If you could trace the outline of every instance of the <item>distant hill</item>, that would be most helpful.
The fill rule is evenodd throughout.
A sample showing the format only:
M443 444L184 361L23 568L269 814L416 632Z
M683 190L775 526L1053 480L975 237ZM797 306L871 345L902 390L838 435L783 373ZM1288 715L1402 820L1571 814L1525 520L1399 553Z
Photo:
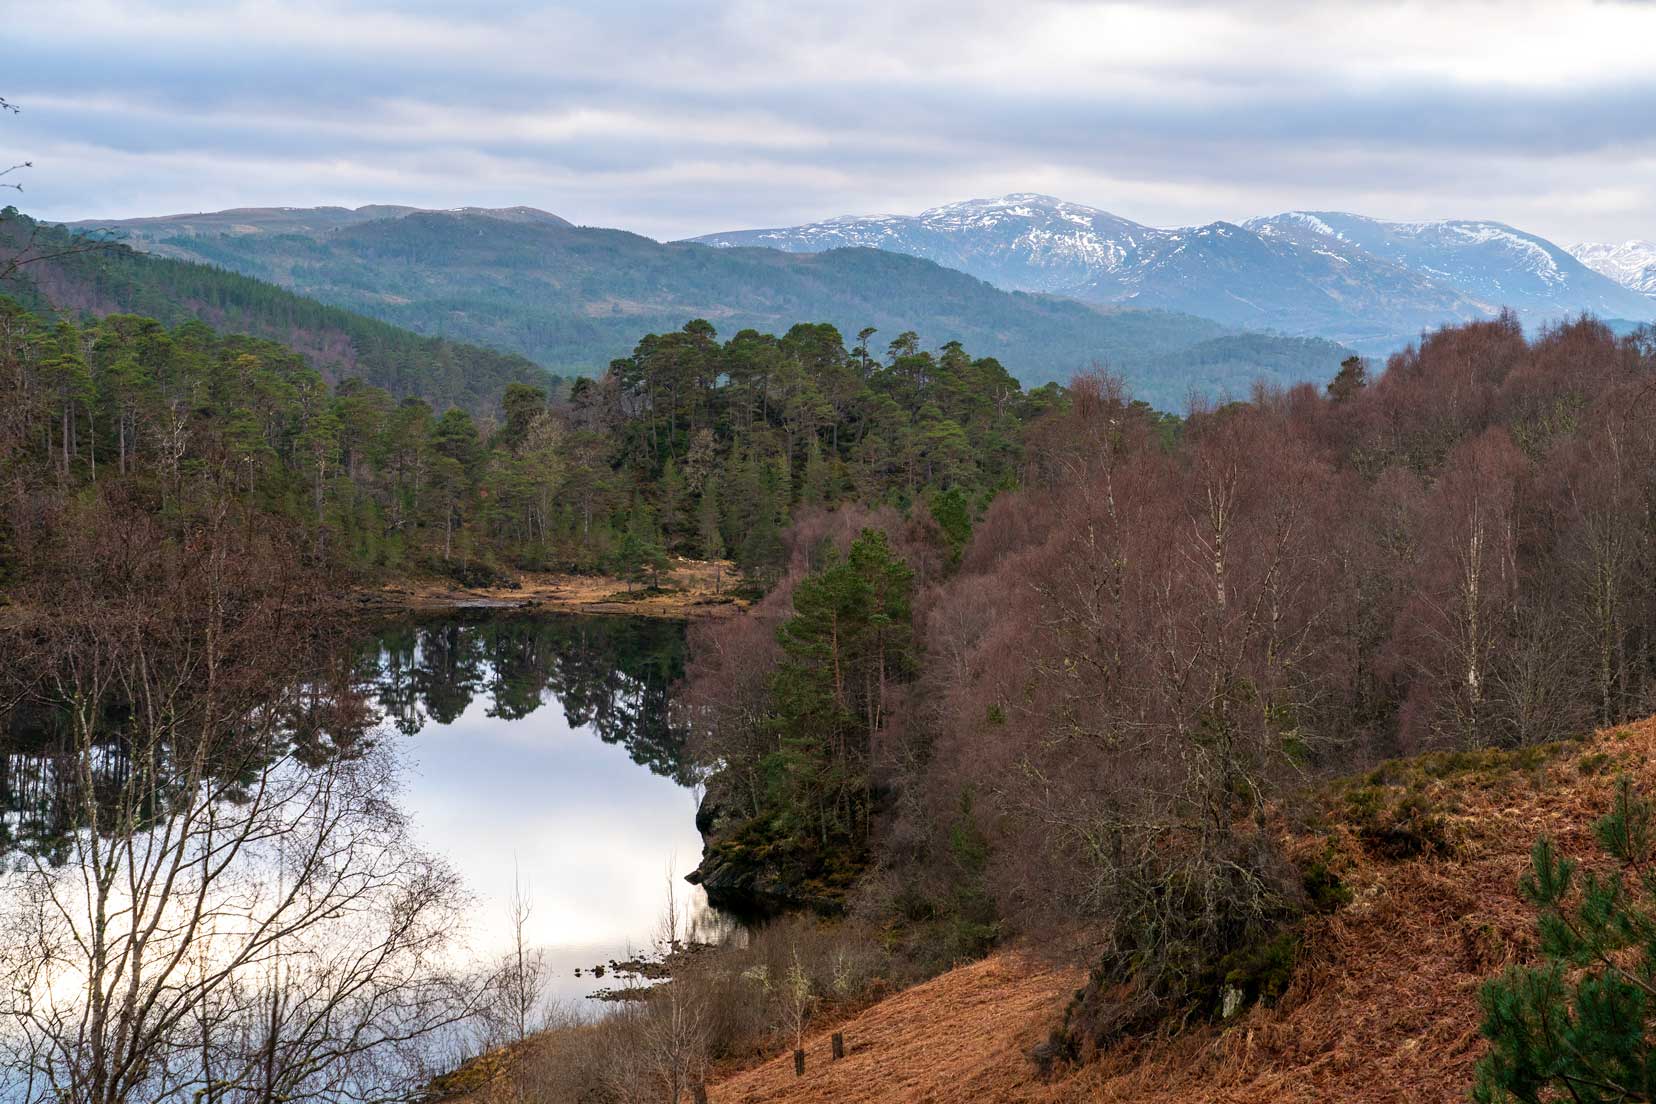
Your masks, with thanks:
M726 247L762 246L796 253L863 245L928 258L984 278L1003 288L1063 294L1094 302L1178 310L1236 325L1330 338L1381 353L1440 325L1490 316L1508 306L1534 324L1588 311L1611 317L1656 318L1656 302L1592 269L1546 239L1492 221L1391 222L1335 212L1296 212L1246 221L1170 229L1150 227L1102 210L1030 192L935 207L916 216L847 216L795 227L718 233L694 240Z
M642 333L675 330L692 318L705 317L727 336L745 328L779 332L798 320L831 322L849 337L867 325L878 329L877 346L913 329L927 348L957 339L976 355L995 356L1025 384L1063 379L1096 363L1123 373L1142 398L1161 406L1180 408L1193 390L1216 397L1245 390L1232 381L1325 381L1351 351L1331 342L1242 333L1238 327L1174 311L1129 309L1005 291L931 261L875 249L838 249L806 255L766 249L719 249L692 243L662 243L623 231L580 227L528 210L429 212L378 208L233 212L113 223L135 247L231 269L403 327L519 353L558 373L593 373L630 351ZM1180 355L1199 346L1199 362Z
M68 224L72 230L94 230L119 227L128 241L146 243L146 251L186 255L186 251L154 247L165 238L221 235L267 237L291 234L319 236L341 228L372 221L433 212L428 209L400 205L378 204L353 208L329 206L306 208L289 207L235 208L221 211L149 217L110 221L84 220ZM506 208L461 207L453 213L485 215L508 222L572 225L560 217L535 208L522 206Z
M329 379L360 378L400 397L418 396L440 409L454 405L477 411L492 410L507 382L519 381L555 388L560 382L528 358L441 338L426 336L310 299L271 284L214 267L144 254L120 244L26 264L0 286L0 291L34 310L100 316L112 313L134 313L156 318L171 327L196 318L218 329L280 341L303 354ZM33 255L50 255L71 244L67 231L37 224L23 215L0 219L0 258L16 254L33 234Z

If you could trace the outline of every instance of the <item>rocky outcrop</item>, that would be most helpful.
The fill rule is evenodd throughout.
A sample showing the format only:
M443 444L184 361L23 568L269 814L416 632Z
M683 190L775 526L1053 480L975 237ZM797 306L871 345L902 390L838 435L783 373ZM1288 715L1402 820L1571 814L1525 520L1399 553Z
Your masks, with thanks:
M761 823L729 815L708 795L697 809L696 824L705 844L701 863L685 877L689 883L702 886L712 907L743 920L762 919L793 911L808 910L831 916L843 911L845 896L862 865L848 859L839 860L799 848L790 841L775 839Z

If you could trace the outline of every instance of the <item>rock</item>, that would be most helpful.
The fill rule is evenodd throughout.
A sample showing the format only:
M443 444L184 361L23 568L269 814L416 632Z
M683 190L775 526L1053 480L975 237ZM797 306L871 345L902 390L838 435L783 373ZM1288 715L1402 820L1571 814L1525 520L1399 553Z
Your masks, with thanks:
M1221 1017L1228 1020L1234 1016L1241 1009L1244 999L1243 990L1233 986L1226 986L1222 992Z

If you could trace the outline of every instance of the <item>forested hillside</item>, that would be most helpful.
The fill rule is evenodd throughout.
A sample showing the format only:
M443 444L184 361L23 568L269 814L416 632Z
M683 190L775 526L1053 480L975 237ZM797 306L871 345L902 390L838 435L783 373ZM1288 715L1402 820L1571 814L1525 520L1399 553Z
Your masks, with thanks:
M137 514L186 540L201 516L233 510L252 528L276 528L302 543L317 568L384 573L437 570L468 581L491 579L502 567L609 569L639 581L654 580L669 552L735 560L758 580L781 567L781 534L794 508L854 498L916 507L943 495L949 520L1017 477L1023 422L1064 401L1056 386L1026 394L994 359L974 359L956 344L933 356L904 335L879 359L861 345L848 351L832 326L798 324L780 338L746 330L721 344L706 321L642 341L599 380L578 380L566 400L542 387L512 382L486 403L499 417L403 397L353 377L333 386L296 351L260 338L222 334L195 320L170 330L155 319L115 313L85 324L44 318L0 299L0 473L9 505L0 534L0 578L20 580L73 567L63 542L78 528Z
M194 318L217 329L277 341L298 351L329 380L357 379L390 392L394 397L422 397L440 410L456 404L479 414L492 409L507 382L529 383L557 390L562 382L522 356L417 333L310 299L279 287L220 268L141 254L114 242L90 248L61 229L45 226L8 209L0 219L0 258L23 260L0 286L0 291L37 312L50 312L72 321L115 313L138 314L173 327Z
M1140 397L1165 409L1180 409L1192 392L1222 397L1220 381L1265 379L1282 385L1326 377L1349 351L1325 340L1242 333L1232 327L1179 313L1089 306L1065 299L1001 291L972 277L917 258L862 248L806 255L763 249L717 249L693 243L661 243L624 231L573 227L548 218L529 221L482 212L418 212L305 233L204 231L201 221L116 223L137 245L229 268L415 330L521 353L557 373L595 374L629 349L639 333L675 330L693 318L709 318L723 330L781 331L801 318L829 322L848 335L872 326L885 343L902 331L916 331L921 347L935 349L952 340L1000 360L1024 384L1058 381L1097 365L1129 377ZM1200 343L1200 364L1180 355Z
M1306 783L1421 751L1532 747L1656 712L1656 335L1647 329L1623 339L1587 319L1527 341L1514 316L1433 333L1372 381L1354 360L1323 388L1302 386L1199 412L1170 435L1107 376L1076 380L1068 403L1029 428L1021 485L973 516L958 562L939 556L937 540L880 511L809 518L793 535L797 568L750 617L696 629L684 715L710 774L702 817L709 843L699 874L713 895L775 907L851 911L912 931L923 954L968 958L1015 931L1083 952L1092 980L1060 1028L1057 1053L1078 1056L1174 1017L1219 1015L1224 1001L1271 999L1293 959L1298 922L1343 900L1333 859L1283 849L1281 824L1298 822ZM1435 848L1436 823L1419 803L1379 789L1352 799L1375 848Z

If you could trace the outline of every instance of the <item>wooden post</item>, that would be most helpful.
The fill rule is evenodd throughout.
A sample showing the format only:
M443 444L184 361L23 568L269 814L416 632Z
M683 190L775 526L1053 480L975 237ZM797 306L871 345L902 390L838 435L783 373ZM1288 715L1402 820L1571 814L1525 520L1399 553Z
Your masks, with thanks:
M844 1041L843 1034L839 1032L835 1032L831 1037L832 1059L836 1061L844 1058Z
M708 1104L708 1096L705 1084L698 1082L692 1085L692 1092L693 1104Z
M803 1076L805 1069L805 1051L802 1047L794 1050L794 1064L796 1077Z

